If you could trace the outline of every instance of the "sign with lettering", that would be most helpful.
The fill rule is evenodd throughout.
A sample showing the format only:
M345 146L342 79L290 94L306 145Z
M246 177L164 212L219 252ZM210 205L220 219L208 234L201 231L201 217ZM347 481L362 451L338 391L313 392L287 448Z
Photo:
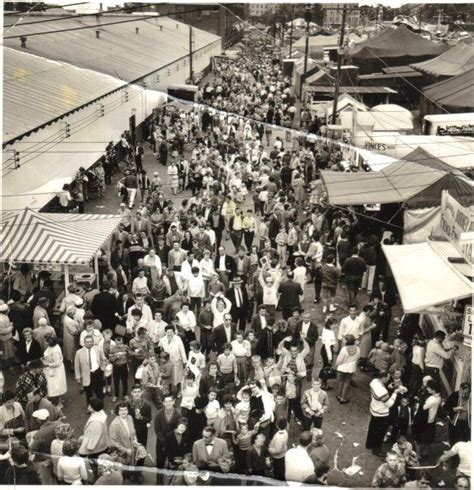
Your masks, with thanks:
M462 330L464 338L464 344L468 346L471 346L472 342L472 306L466 306L464 311L463 324L463 330Z
M365 144L365 149L375 151L382 151L380 152L386 151L390 149L395 149L395 145L391 144L372 142L374 141L366 141Z
M442 196L441 209L440 230L456 248L468 263L472 264L472 241L463 239L463 235L474 231L474 207L464 207L446 191L443 191Z
M438 126L436 132L437 136L442 136L446 135L451 136L474 136L474 124L452 124L454 125Z

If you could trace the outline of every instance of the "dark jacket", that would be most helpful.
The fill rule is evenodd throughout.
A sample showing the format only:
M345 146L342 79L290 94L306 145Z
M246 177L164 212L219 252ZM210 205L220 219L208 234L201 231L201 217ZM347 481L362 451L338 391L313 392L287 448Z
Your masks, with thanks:
M157 440L157 444L163 444L166 439L166 435L177 427L179 420L182 416L181 412L178 408L174 408L172 417L169 422L166 419L165 413L165 409L163 408L156 413L154 421L154 428Z
M235 322L239 314L239 311L243 309L245 312L248 308L249 303L248 300L248 295L245 285L244 287L243 283L240 289L241 293L242 301L240 308L237 307L235 293L235 288L233 287L229 288L225 295L225 296L232 304L230 313Z
M347 258L343 265L342 271L346 276L353 277L362 277L364 273L367 269L367 266L365 262L362 258L356 256L352 256Z
M280 305L282 309L290 309L297 306L300 307L300 301L299 296L304 294L300 284L294 281L289 279L289 280L282 282L279 287L278 291L280 294Z
M170 462L173 462L175 458L179 457L181 458L187 453L191 452L192 447L192 443L189 432L185 431L181 437L181 441L178 443L174 429L166 435L165 440L165 448L167 457Z
M2 483L6 485L41 485L42 483L36 470L34 467L32 462L29 460L26 467L13 467L9 465L4 474L5 479Z
M313 347L317 340L318 340L319 336L317 325L313 322L311 320L306 336L306 340L309 346L309 347ZM296 327L295 333L296 333L301 336L303 322L302 320Z
M224 351L223 350L223 345L227 343L227 338L224 325L221 324L214 328L211 335L211 346L212 350L220 352ZM236 331L236 327L233 323L231 326L231 341L235 339Z
M91 310L95 317L101 321L103 330L107 329L111 329L113 330L116 324L116 319L115 315L116 309L116 299L114 295L108 292L104 291L96 295L92 301Z
M234 259L230 256L226 254L225 257L225 265L227 270L230 270L229 277L231 279L233 279L233 275L234 277L236 271L236 267ZM219 268L219 265L220 257L221 256L217 255L214 260L214 265L216 272Z
M29 352L26 351L26 343L24 338L22 337L19 342L17 349L17 355L19 360L21 364L26 364L30 361L43 357L43 352L41 347L39 343L34 339L32 341Z

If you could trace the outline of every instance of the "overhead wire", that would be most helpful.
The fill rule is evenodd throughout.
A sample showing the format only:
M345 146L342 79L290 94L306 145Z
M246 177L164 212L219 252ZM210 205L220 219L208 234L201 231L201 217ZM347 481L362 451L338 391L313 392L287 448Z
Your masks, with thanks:
M75 19L92 16L97 17L102 16L113 13L132 10L135 8L139 8L145 5L150 5L148 4L143 4L139 5L111 9L106 11L93 12L69 15L70 16L61 16L52 18L29 22L21 22L19 25L23 26L26 25L55 22L63 20ZM18 24L15 24L3 26L6 27L12 27ZM81 2L79 5L83 3L90 3L88 2ZM69 6L73 6L77 4L72 4Z
M104 28L108 26L129 23L149 20L157 18L166 17L170 17L170 15L183 14L188 13L199 12L204 11L209 9L206 8L204 9L195 9L173 13L152 15L146 16L139 16L135 19L129 19L107 23L103 23L94 25L83 26L71 28L39 32L22 33L22 34L11 36L4 36L4 39L15 39L23 37L30 37L44 35L61 33L79 31L77 30L91 29Z

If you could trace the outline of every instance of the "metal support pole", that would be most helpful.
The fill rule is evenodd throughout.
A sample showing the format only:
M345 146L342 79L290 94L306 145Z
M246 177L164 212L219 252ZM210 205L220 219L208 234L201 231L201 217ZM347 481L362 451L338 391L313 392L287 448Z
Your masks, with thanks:
M289 58L293 57L292 56L293 40L293 28L294 10L294 4L292 4L291 20L290 29L290 37L289 54Z
M309 41L310 19L310 13L309 8L305 14L306 18L306 34L305 47L304 66L303 75L300 79L300 85L299 96L301 102L302 100L303 85L306 79L307 67L309 51Z
M94 268L96 276L96 286L98 290L100 286L99 273L99 262L97 252L94 256Z
M193 77L193 42L192 38L193 34L192 30L192 26L190 24L189 29L189 47L190 67L190 79L192 84L194 82Z
M344 42L345 24L346 18L346 5L344 5L342 15L342 21L338 52L337 71L336 75L334 96L333 111L331 119L331 123L336 124L339 92L341 75L341 68L343 55L342 51L342 47Z
M69 281L69 266L68 264L64 264L64 283L65 291L65 295L66 297L68 293Z

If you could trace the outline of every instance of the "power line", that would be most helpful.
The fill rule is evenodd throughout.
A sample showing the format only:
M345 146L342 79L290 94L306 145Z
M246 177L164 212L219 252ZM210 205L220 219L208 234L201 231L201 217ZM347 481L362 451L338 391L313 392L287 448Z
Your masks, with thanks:
M8 12L4 13L4 16L13 16L20 15L24 14L24 12L18 11L11 11L13 12ZM75 3L59 6L62 8L73 6L87 4L91 2L77 2L79 3ZM40 11L42 11L50 9L58 8L58 5L49 5L51 6L43 5ZM28 10L27 13L34 10L37 6L42 4L43 2L42 3L41 1L36 3L33 7Z
M72 19L76 19L84 17L94 16L97 17L102 16L105 14L109 14L126 10L128 11L135 8L140 8L140 7L149 4L143 4L132 7L125 7L113 9L92 13L75 14L73 15L56 17L48 19L44 19L25 23L22 22L17 25L22 26L35 24L55 22L65 20ZM5 27L13 27L18 24L16 22L15 24L4 26ZM71 4L72 6L77 4ZM82 2L85 3L90 3L88 2Z
M166 14L160 14L142 17L138 17L138 15L136 19L130 19L101 24L63 29L54 30L41 32L25 33L19 35L11 36L7 36L3 39L15 39L23 37L30 37L42 35L76 31L86 29L95 29L102 28L113 25L149 20L157 18L165 17L169 17L171 15L190 13L197 12L201 12L209 9L194 9L185 11Z

